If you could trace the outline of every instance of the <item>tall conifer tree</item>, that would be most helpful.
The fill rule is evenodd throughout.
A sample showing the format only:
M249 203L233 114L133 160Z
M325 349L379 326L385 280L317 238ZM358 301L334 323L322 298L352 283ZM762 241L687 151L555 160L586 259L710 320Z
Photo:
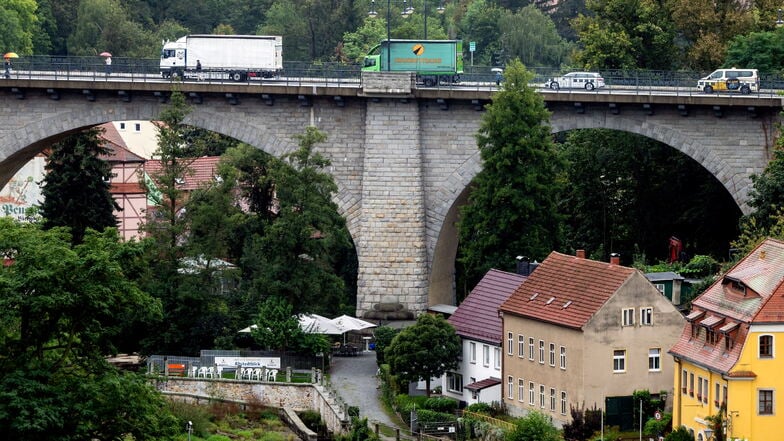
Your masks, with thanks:
M532 86L533 76L520 61L514 60L507 67L501 89L494 97L483 118L476 138L484 166L474 179L467 205L463 207L459 227L459 241L458 260L464 267L467 286L472 286L491 268L510 270L514 268L516 256L521 255L541 260L557 247L560 240L562 219L556 207L559 184L560 161L552 139L548 112L541 97Z
M81 243L87 228L103 231L107 227L117 227L117 220L113 210L119 209L110 192L109 178L111 174L111 166L99 156L108 152L100 137L103 132L101 128L93 128L70 136L53 146L46 165L46 175L42 192L44 199L41 206L41 214L44 219L44 227L48 229L57 226L70 227L74 243Z

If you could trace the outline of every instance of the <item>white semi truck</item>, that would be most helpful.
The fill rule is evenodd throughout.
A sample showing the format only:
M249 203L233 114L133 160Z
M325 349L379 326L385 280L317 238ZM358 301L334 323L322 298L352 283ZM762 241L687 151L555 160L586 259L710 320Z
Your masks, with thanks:
M165 42L161 53L160 66L161 75L165 78L220 79L229 79L235 81L245 81L252 78L270 78L281 75L283 69L282 36L232 35L189 35L172 42Z

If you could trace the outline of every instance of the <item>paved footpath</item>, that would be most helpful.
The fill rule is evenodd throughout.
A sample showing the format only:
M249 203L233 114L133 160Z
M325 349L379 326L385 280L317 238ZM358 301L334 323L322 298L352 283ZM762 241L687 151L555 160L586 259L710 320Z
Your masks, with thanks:
M392 427L404 427L401 422L393 422L384 410L381 400L381 392L379 388L380 383L376 376L377 368L375 352L360 352L358 356L352 357L333 357L330 372L331 384L348 406L357 406L360 410L360 417L367 417L370 427L373 428L373 421Z

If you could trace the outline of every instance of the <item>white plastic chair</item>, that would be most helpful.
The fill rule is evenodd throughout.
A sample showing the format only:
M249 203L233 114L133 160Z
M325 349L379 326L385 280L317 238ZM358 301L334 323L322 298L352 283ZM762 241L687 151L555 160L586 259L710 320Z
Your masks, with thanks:
M222 378L223 370L223 366L217 366L215 369L215 378Z
M208 367L205 376L205 378L209 377L210 378L215 378L215 368L213 367Z
M196 377L201 377L206 378L207 374L207 367L199 367L197 373Z
M267 374L267 381L275 382L277 377L278 371L277 369L270 369Z
M197 375L198 367L196 366L192 366L191 368L191 372L190 376L195 378Z
M261 380L261 369L259 368L255 368L253 369L252 378L256 380Z

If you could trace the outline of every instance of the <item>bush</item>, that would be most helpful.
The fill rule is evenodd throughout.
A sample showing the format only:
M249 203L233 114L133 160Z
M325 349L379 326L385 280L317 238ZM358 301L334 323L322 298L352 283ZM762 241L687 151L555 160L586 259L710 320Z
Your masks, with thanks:
M458 403L455 399L440 397L435 397L426 399L423 404L423 408L435 411L449 413L454 412L458 405Z
M418 422L422 423L439 422L447 422L456 421L457 417L453 414L438 412L430 410L424 409L418 409L417 412L417 416Z
M491 405L487 403L479 402L467 406L464 410L471 412L483 414L493 416L493 409Z
M320 413L317 411L310 410L306 410L298 414L298 415L303 423L310 429L317 433L321 433L325 429L325 425L322 421Z

